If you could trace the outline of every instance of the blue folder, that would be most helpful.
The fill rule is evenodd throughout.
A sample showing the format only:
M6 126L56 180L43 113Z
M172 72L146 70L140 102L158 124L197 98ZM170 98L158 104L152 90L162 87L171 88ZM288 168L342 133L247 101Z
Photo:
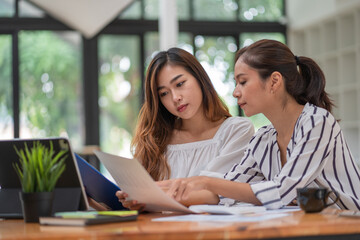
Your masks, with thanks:
M77 154L75 154L82 181L85 188L86 193L89 197L102 204L107 206L113 210L124 210L127 208L124 208L115 195L116 191L118 191L121 189L119 187L109 180L96 169L85 160Z

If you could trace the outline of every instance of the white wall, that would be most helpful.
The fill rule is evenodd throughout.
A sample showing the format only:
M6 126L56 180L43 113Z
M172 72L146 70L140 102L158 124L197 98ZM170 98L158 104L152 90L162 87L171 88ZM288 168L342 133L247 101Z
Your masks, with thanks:
M288 20L288 27L293 30L305 27L312 24L334 15L350 9L355 6L360 6L360 0L286 0L286 8Z
M291 50L296 54L313 58L320 66L324 72L326 79L326 90L334 101L336 107L332 110L336 119L341 119L340 124L345 137L355 159L360 167L360 68L360 0L286 0L287 5L288 23L288 44Z

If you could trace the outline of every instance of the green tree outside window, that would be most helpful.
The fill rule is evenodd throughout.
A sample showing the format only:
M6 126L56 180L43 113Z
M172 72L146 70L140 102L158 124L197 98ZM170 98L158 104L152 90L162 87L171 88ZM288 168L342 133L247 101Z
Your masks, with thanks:
M41 31L23 31L19 33L20 85L20 137L38 137L61 136L70 138L72 145L76 148L82 147L82 134L81 121L83 114L81 74L81 62L79 54L79 36L73 33L63 32Z

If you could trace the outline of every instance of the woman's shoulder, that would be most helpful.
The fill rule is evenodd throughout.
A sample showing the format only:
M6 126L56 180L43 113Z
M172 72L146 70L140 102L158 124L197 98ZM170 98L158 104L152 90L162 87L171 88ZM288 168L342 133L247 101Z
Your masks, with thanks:
M303 123L301 124L309 123L309 125L313 125L317 123L318 122L329 122L327 123L332 124L337 121L336 120L335 118L330 112L323 108L314 105L310 103L306 103L299 119L299 124Z
M254 128L252 123L249 119L244 117L237 116L235 117L228 117L221 125L214 137L215 138L222 135L234 134L238 132L240 133L238 134L243 134L249 132L249 134L253 135L254 133Z
M222 123L222 127L226 128L235 127L233 126L240 128L246 127L247 128L253 127L253 125L249 118L237 116L232 116L234 117L229 117Z
M242 138L248 138L252 137L254 133L254 129L253 125L250 120L244 117L240 117L239 116L235 117L229 117L223 122L215 135L213 139L217 140L221 139Z
M264 142L272 142L275 138L276 140L276 130L271 123L258 129L250 141L250 143L260 141L266 143Z
M325 109L310 103L306 103L304 106L303 113L307 114L308 115L321 116L325 116L330 114L330 112L329 112Z
M340 126L334 116L330 112L323 108L314 105L309 103L307 103L304 108L295 126L295 132L296 132L295 136L302 138L307 133L315 130L318 131L327 131L331 129L337 132L341 130Z

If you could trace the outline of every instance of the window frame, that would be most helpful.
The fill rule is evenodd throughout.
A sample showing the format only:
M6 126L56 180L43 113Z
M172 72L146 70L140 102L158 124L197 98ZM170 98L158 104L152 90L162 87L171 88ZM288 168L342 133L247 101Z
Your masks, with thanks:
M83 58L82 75L84 114L85 135L83 141L84 145L100 145L100 111L98 103L99 91L98 37L103 34L126 35L135 35L139 36L140 42L140 66L144 67L139 71L144 73L146 69L145 62L145 43L144 36L146 32L158 31L158 20L144 20L144 4L143 0L137 0L141 2L141 18L137 20L115 19L98 34L90 39L82 38L82 54ZM21 91L19 81L19 44L18 35L19 31L24 30L76 31L46 14L44 18L30 18L19 17L19 0L15 0L15 12L13 17L0 17L0 34L10 34L12 38L12 83L13 89L12 93L14 129L14 138L19 138L20 128L20 115L19 100ZM194 20L193 15L194 11L192 1L189 2L190 20L179 20L179 32L191 33L192 37L192 44L195 53L196 51L195 38L197 35L212 36L230 36L234 38L239 49L240 46L239 37L242 32L276 32L283 33L286 40L286 25L276 22L243 22L239 20L239 13L236 21L200 21ZM144 89L141 89L141 103L144 99ZM143 83L145 78L144 74L141 74L141 82ZM285 1L283 0L284 12L285 17Z

